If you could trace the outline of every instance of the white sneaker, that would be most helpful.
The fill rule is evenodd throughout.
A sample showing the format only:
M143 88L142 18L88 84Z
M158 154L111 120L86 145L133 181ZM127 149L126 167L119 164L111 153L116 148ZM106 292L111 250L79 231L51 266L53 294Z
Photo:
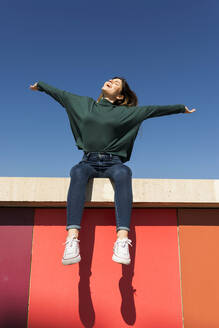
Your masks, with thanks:
M120 239L118 238L114 244L113 251L114 252L112 258L112 260L118 263L129 265L131 261L129 251L129 247L128 245L132 246L131 242L133 242L130 239L126 238Z
M65 265L73 264L79 262L80 262L81 258L80 254L79 243L80 242L75 235L70 236L72 237L67 237L66 240L66 242L62 244L65 245L66 243L65 251L64 249L64 254L62 260L62 264Z

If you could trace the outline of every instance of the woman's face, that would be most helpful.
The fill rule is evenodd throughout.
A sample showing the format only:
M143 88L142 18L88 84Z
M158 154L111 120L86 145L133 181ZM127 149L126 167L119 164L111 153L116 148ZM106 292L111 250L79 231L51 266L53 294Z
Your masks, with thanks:
M115 100L117 99L121 99L121 97L124 97L120 95L120 94L122 90L122 80L120 79L111 79L107 81L103 84L102 91L105 97L108 97Z

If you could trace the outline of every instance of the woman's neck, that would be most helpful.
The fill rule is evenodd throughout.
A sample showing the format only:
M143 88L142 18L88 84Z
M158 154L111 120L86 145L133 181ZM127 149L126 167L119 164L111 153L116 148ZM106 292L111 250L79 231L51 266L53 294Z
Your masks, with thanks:
M113 100L108 97L103 96L103 99L105 99L112 103L114 103L115 100Z

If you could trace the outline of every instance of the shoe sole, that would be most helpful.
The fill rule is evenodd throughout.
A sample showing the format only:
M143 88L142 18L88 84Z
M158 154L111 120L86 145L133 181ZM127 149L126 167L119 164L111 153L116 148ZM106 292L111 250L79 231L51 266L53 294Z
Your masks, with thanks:
M113 253L112 260L114 261L121 264L129 265L131 261L131 259L123 259L118 257L114 254Z
M65 265L69 265L77 263L81 261L81 256L80 255L78 256L73 258L67 259L62 259L62 264Z

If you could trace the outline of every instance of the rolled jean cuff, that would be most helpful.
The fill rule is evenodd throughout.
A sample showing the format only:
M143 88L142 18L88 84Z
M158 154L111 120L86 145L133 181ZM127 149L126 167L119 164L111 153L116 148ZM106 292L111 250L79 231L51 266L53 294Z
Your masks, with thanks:
M76 229L80 230L81 226L77 225L68 225L67 227L66 225L66 230L73 229L71 228Z
M130 231L130 228L126 227L125 227L119 226L121 227L117 227L116 229L117 233L119 230L125 230Z

